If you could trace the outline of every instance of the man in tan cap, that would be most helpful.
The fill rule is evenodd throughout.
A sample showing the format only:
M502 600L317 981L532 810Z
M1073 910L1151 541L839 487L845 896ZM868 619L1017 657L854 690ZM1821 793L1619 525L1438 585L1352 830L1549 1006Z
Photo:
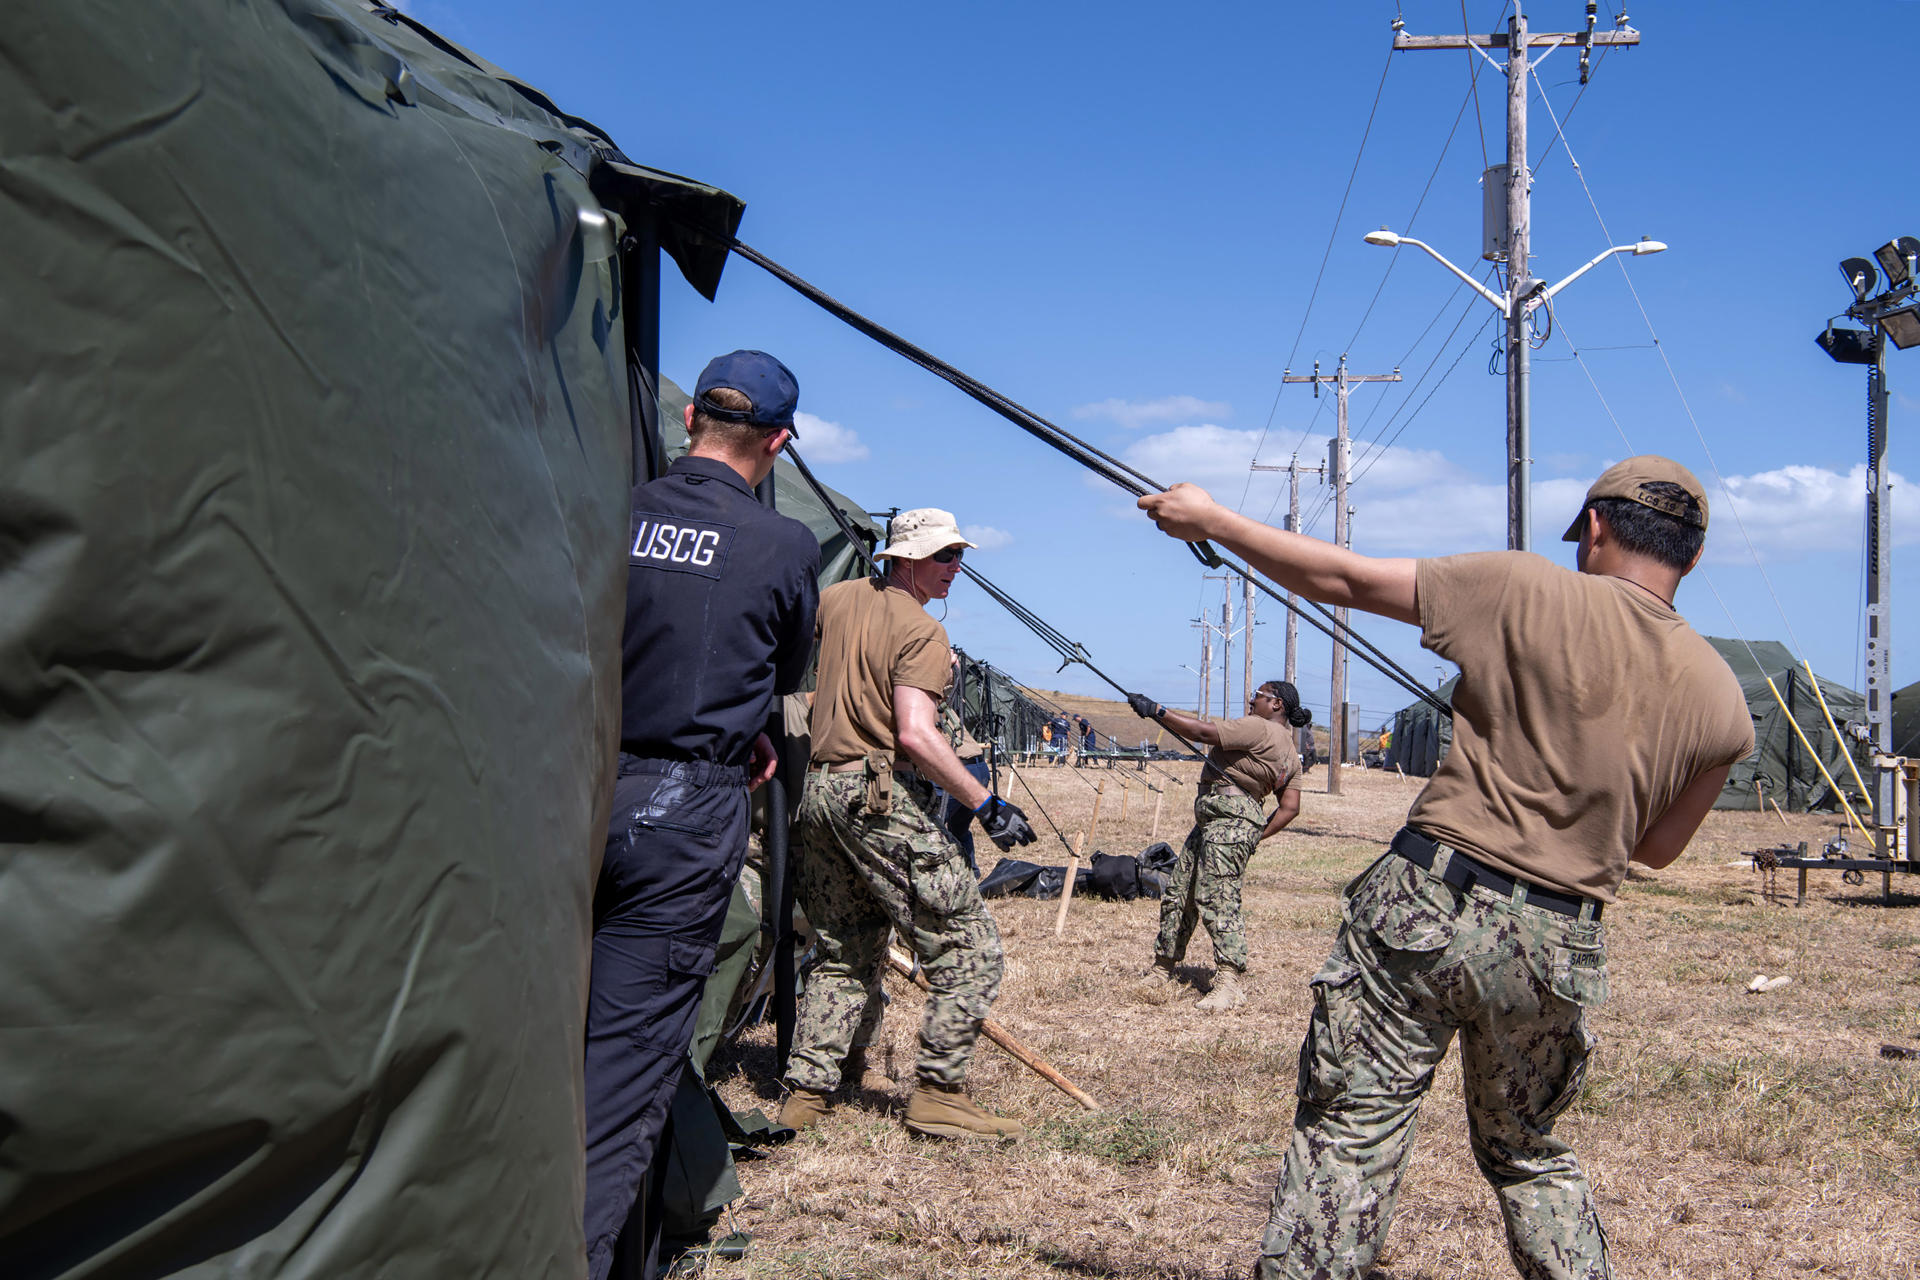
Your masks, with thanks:
M932 1137L1020 1137L1022 1126L981 1109L964 1091L965 1074L980 1027L997 992L1004 964L997 929L980 896L975 875L944 825L933 793L937 787L971 811L1001 850L1032 842L1033 832L1021 810L995 796L966 770L939 723L938 708L953 675L945 629L923 608L929 600L946 598L968 546L950 512L928 508L902 512L891 524L891 542L876 555L891 560L887 577L841 583L822 592L816 626L818 669L811 714L811 763L794 830L796 897L818 935L819 963L807 973L785 1078L790 1090L780 1122L798 1129L824 1117L858 1027L885 974L888 930L895 929L916 955L930 987L920 1038L916 1084L904 1118L909 1130Z
M1580 1163L1552 1125L1579 1092L1594 1042L1583 1015L1607 997L1604 911L1632 861L1663 868L1682 851L1722 788L1730 766L1753 750L1751 719L1732 671L1672 608L1675 591L1703 548L1708 504L1697 478L1672 460L1643 455L1611 467L1594 483L1566 537L1578 542L1576 574L1526 552L1490 552L1422 560L1369 558L1229 512L1190 484L1139 501L1163 531L1183 540L1211 539L1242 555L1284 587L1326 604L1359 608L1421 627L1423 645L1459 666L1452 747L1383 857L1345 890L1341 933L1313 984L1313 1011L1301 1054L1294 1133L1276 1187L1257 1269L1260 1277L1359 1277L1369 1270L1388 1229L1421 1098L1457 1034L1473 1155L1501 1203L1512 1258L1523 1276L1597 1280L1610 1276L1605 1240Z

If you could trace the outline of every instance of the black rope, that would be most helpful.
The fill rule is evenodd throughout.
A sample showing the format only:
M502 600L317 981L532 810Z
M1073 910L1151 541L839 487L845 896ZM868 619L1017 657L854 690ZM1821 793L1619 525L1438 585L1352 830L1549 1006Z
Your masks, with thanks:
M1166 486L1032 412L859 313L733 237L706 228L701 234L723 241L730 250L751 261L844 322L948 382L1037 438L1137 497L1164 491ZM1231 569L1329 636L1360 649L1363 661L1451 717L1451 709L1378 649L1316 602L1306 602L1330 622L1332 629L1309 617L1245 566L1222 558L1207 542L1187 544L1206 565ZM1071 650L1056 648L1068 662L1079 662L1123 695L1129 691L1086 660L1084 649L1048 627ZM802 463L801 473L856 544L860 541ZM1173 734L1191 750L1199 751L1187 738ZM1053 645L1054 641L1036 627L1036 632ZM980 576L963 566L977 582Z
M874 576L883 576L883 572L876 559L866 545L866 538L853 524L849 516L829 495L828 491L814 475L795 448L790 435L783 449L815 496L833 519L856 553Z

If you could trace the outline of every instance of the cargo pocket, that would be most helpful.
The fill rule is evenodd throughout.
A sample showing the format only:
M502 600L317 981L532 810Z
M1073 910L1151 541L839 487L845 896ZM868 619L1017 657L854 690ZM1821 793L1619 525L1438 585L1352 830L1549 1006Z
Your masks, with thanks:
M940 837L929 833L911 841L907 857L910 885L919 906L941 918L951 916L978 900L977 880L956 847Z
M674 974L703 980L711 974L715 966L716 944L699 938L680 936L674 936L669 940L668 955L668 967Z
M1598 1040L1586 1027L1583 1020L1575 1026L1567 1052L1566 1072L1560 1087L1540 1115L1538 1121L1542 1128L1549 1126L1570 1107L1583 1088L1592 1054Z
M1314 1005L1309 1027L1300 1050L1297 1089L1299 1099L1317 1106L1326 1106L1340 1097L1346 1089L1351 1051L1351 1002L1360 970L1343 956L1332 956L1310 982Z
M1603 938L1596 925L1568 932L1563 944L1552 949L1550 985L1555 995L1586 1010L1599 1008L1610 996L1610 980Z

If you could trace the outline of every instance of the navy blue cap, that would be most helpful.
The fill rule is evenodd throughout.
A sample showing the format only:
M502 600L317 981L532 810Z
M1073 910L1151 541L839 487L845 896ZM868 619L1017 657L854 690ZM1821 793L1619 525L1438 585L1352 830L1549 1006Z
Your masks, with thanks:
M792 429L798 395L797 382L790 370L774 357L760 351L740 350L714 358L703 370L695 390L696 411L720 420L748 423L759 427ZM716 388L729 388L747 396L753 407L745 410L724 408L708 401L707 394Z

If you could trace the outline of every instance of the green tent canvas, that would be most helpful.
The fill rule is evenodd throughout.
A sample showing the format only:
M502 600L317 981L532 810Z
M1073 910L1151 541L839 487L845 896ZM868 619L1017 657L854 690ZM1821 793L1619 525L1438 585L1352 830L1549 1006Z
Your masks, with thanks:
M0 286L0 973L0 1274L11 1280L143 1275L564 1277L582 1272L581 1039L592 886L604 833L617 731L625 536L633 457L661 249L710 297L727 251L684 226L731 231L742 206L726 193L633 164L598 129L388 6L333 0L97 0L10 6L0 29L0 136L6 139Z

